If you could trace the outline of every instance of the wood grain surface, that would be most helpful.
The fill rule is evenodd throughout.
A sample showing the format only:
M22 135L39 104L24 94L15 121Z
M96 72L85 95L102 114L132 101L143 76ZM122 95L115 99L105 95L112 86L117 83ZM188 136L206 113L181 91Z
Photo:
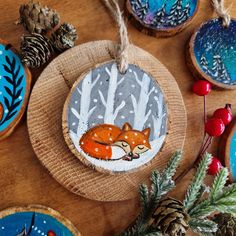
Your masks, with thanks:
M120 231L130 223L138 213L138 199L120 202L103 203L86 199L71 193L56 182L39 162L32 149L29 140L25 121L15 132L12 136L0 143L0 186L1 190L0 199L0 205L2 209L16 205L40 204L48 206L60 212L77 226L83 235L87 236L98 235L111 236ZM201 0L199 12L192 24L185 30L174 37L159 39L145 35L136 30L133 26L129 25L129 31L131 42L136 45L146 50L155 56L166 66L176 79L182 92L188 115L188 122L187 135L184 150L186 157L186 161L182 163L183 167L187 168L194 160L201 144L203 125L202 119L203 115L203 101L201 97L194 96L191 92L191 86L193 82L193 77L189 71L185 63L185 47L194 29L202 22L214 16L209 0ZM113 20L110 18L101 1L95 0L67 0L63 1L51 0L42 0L41 2L55 8L61 15L62 20L72 23L77 27L79 34L78 44L94 40L108 39L115 40L117 33ZM0 37L6 39L19 49L20 37L24 32L22 27L14 25L14 23L18 17L18 10L19 4L25 1L7 0L0 0L0 12L1 16L0 27ZM223 90L219 91L214 91L207 97L208 113L210 116L216 108L224 106L225 102L233 104L233 112L235 116L236 99L235 101L236 91L230 91ZM179 187L172 194L181 199L191 175L191 173L179 183ZM226 6L230 8L232 16L236 17L236 4L229 0L225 0ZM217 149L218 139L213 143L212 150L213 155L217 153ZM33 71L33 78L35 81L40 72L42 69Z

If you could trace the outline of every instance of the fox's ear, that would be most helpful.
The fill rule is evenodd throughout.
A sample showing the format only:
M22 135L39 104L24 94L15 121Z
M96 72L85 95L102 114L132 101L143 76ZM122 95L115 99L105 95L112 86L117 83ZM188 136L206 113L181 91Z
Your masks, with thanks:
M149 138L151 130L149 129L151 128L147 128L142 131L142 132L145 136Z
M122 130L127 131L132 130L132 127L131 126L127 121L123 126Z

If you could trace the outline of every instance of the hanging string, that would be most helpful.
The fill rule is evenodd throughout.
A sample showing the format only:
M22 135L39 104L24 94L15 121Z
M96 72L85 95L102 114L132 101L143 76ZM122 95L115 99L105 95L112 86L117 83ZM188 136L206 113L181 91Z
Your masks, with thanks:
M104 0L104 2L106 6L110 11L112 15L118 26L119 30L119 41L116 53L116 58L118 66L118 68L121 73L125 73L127 71L128 67L128 53L129 41L127 29L123 18L122 13L118 4L118 1L116 0Z
M215 10L217 14L221 19L222 17L223 22L223 26L225 27L229 27L231 20L230 14L229 14L228 10L224 8L224 0L212 0L212 3Z

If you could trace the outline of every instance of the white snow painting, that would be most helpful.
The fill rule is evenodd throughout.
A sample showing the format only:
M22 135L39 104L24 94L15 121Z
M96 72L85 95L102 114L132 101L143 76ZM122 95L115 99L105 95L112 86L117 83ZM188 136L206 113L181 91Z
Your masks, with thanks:
M124 172L134 170L150 162L157 154L160 150L165 140L167 129L167 107L162 90L156 81L147 73L137 66L130 64L129 68L125 74L120 74L115 62L110 62L94 69L88 72L82 80L75 86L69 99L67 110L67 118L70 138L76 150L76 156L83 160L86 159L85 163L110 172ZM103 150L112 150L106 152L112 156L105 159L98 156L91 156L82 145L86 145L105 155L99 148L107 147ZM129 137L125 136L125 140L117 140L126 132L124 126L129 129ZM98 134L99 141L97 145L93 139ZM102 138L110 134L109 143ZM122 148L119 146L123 141L127 147ZM104 123L107 130L103 131ZM144 140L141 138L144 134L146 135ZM91 143L88 142L91 137ZM81 143L80 140L86 140ZM128 159L123 157L130 157Z

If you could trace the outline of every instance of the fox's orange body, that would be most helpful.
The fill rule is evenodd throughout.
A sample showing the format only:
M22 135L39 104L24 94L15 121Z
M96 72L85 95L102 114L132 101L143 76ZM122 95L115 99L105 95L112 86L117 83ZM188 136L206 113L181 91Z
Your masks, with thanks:
M80 141L80 145L83 151L90 156L98 159L102 159L109 160L113 158L112 147L114 146L122 148L127 155L138 155L151 148L149 142L150 129L148 128L142 131L133 130L131 126L127 123L125 123L122 129L114 125L102 124L96 126L89 130L81 137Z

